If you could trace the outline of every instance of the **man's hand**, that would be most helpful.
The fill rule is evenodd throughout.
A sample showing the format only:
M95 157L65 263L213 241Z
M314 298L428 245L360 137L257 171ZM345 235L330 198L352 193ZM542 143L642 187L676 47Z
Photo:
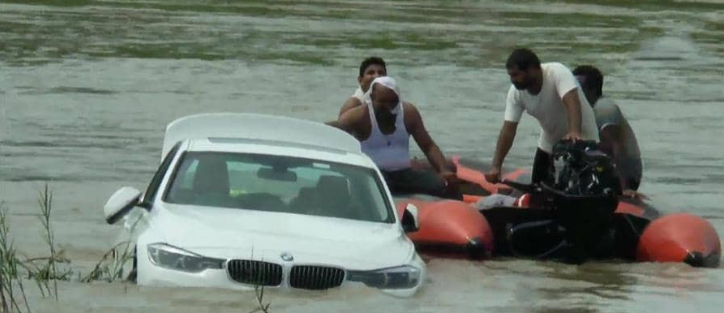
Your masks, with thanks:
M627 189L622 192L622 196L627 198L643 200L650 200L649 197L644 194L638 192L634 190L628 189Z
M571 131L562 139L566 140L570 140L575 143L577 141L583 140L582 139L581 135L579 132Z
M487 182L495 184L500 182L501 170L499 169L492 169L489 173L485 174L484 175L485 178Z
M448 170L444 170L439 173L439 174L445 181L448 186L452 185L456 185L460 183L460 180L455 172Z

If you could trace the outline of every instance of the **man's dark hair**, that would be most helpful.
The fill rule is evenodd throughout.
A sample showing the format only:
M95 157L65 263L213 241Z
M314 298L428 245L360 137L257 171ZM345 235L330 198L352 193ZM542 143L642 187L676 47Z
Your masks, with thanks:
M386 70L386 65L383 59L378 57L369 57L362 61L359 68L359 76L362 77L367 68L372 65L378 65L382 67Z
M583 65L575 68L572 72L574 76L583 76L584 78L581 83L581 87L585 89L592 89L596 92L596 96L600 97L602 94L603 76L599 69L593 66L589 65Z
M525 71L531 68L540 68L540 61L538 57L535 53L530 50L526 48L520 48L516 49L511 53L506 62L506 68L510 69L516 66L520 71Z

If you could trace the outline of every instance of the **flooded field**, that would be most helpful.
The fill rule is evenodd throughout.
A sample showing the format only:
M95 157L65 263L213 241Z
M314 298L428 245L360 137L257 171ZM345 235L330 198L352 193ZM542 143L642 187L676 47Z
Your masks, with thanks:
M355 91L358 63L371 54L385 58L389 74L399 80L405 100L418 105L429 131L445 153L483 162L491 161L509 82L503 65L511 49L522 45L534 49L543 61L558 61L570 66L593 63L605 73L604 93L616 99L636 132L646 166L641 191L666 212L685 211L705 217L724 235L724 84L724 4L720 1L443 1L382 1L60 0L6 0L0 4L0 201L8 208L11 235L21 256L36 257L48 255L39 218L38 196L46 182L53 192L52 224L56 242L76 273L88 274L101 257L118 240L120 227L106 225L101 208L111 193L123 185L144 189L159 163L165 124L181 116L203 112L249 112L284 115L319 121L334 120L341 104ZM319 293L267 291L271 312L449 312L474 310L500 312L720 312L724 301L724 270L696 269L677 264L629 264L594 262L579 266L521 260L466 261L429 259L427 285L412 299L396 299L372 290L337 290ZM253 293L224 290L140 287L129 283L82 283L75 280L58 282L59 300L42 296L32 280L25 283L31 310L44 312L249 312L258 306ZM524 118L506 165L530 167L539 125L529 116Z

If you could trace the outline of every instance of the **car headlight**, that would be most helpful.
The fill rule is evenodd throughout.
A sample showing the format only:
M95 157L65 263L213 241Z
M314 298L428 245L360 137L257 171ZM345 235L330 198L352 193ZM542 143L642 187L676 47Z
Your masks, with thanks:
M348 271L348 280L353 281L361 282L368 286L383 289L406 289L415 287L418 283L420 279L420 269L409 265L370 271Z
M163 243L155 243L147 246L149 258L153 264L162 267L175 270L197 273L207 269L221 269L226 260L207 257L191 252Z

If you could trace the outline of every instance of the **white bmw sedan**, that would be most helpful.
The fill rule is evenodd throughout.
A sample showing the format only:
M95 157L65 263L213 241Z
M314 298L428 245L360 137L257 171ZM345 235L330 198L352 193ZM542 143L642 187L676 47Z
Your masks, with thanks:
M318 123L274 116L224 113L195 115L176 120L167 126L161 165L144 194L130 187L121 188L108 201L104 209L108 223L115 223L125 217L140 216L145 226L135 238L135 266L137 283L145 285L205 286L246 289L257 286L319 290L360 285L375 287L398 296L410 296L419 289L425 277L425 266L405 233L418 229L417 208L409 207L399 217L389 191L377 167L360 149L358 141L340 130Z

